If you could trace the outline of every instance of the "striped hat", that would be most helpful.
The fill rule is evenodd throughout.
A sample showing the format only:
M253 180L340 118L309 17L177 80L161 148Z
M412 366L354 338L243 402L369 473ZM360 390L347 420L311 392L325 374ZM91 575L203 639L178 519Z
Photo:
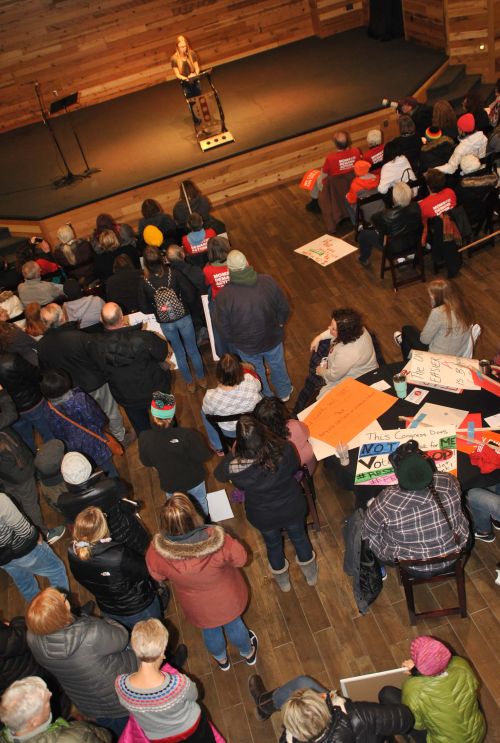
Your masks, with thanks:
M425 131L425 136L428 141L431 141L439 139L442 135L442 131L439 127L429 126Z
M153 392L153 399L151 405L151 412L153 417L161 419L171 419L174 417L176 409L176 405L174 396L160 391Z

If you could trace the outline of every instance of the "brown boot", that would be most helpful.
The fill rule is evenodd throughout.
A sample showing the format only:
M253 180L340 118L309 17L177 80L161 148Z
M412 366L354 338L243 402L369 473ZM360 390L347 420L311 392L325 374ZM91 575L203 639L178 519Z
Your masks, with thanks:
M263 721L268 719L278 709L274 704L272 697L273 691L266 691L262 678L258 675L252 675L248 681L249 691L256 704L256 708L255 712L257 719Z

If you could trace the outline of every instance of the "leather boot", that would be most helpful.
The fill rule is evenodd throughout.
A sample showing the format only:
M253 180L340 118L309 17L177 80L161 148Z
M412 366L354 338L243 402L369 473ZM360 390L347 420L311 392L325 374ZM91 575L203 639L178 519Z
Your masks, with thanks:
M285 567L280 570L276 571L269 565L273 578L282 592L289 592L291 589L291 585L289 575L289 562L285 558Z
M269 718L277 709L273 702L272 697L273 691L266 691L262 678L258 675L252 675L248 681L249 691L256 704L256 708L255 712L257 719L263 721Z
M318 576L318 567L315 552L309 561L305 562L300 562L296 557L296 560L309 586L315 586L317 582Z

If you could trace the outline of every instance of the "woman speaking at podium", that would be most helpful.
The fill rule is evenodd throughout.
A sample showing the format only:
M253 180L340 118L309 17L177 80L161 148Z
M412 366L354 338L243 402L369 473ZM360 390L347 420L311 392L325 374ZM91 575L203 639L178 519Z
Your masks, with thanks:
M195 51L190 48L188 40L185 36L177 36L176 50L171 59L171 65L175 75L180 82L184 95L186 99L192 98L201 95L201 90L198 80L193 80L200 72L198 57ZM188 104L190 108L195 125L199 125L201 121L195 114L192 104Z

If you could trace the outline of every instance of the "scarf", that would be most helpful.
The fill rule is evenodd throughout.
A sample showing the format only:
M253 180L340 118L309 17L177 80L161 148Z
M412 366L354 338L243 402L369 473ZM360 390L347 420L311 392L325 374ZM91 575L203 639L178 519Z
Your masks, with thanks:
M237 271L233 271L229 268L230 282L238 285L249 286L254 286L257 282L257 274L254 268L247 266L242 269Z

